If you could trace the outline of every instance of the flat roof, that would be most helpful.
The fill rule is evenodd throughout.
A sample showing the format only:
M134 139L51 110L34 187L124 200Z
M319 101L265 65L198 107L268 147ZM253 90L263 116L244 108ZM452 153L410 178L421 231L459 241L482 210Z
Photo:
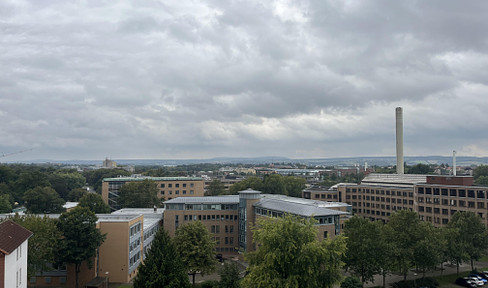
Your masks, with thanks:
M324 201L312 201L308 203L302 202L288 201L281 199L273 197L264 197L258 202L253 205L255 207L267 209L296 215L308 217L317 216L324 216L347 215L351 213L330 209L325 207L319 203ZM346 206L350 206L344 203L340 203ZM332 205L328 207L333 207Z
M196 181L203 180L203 178L199 177L118 177L114 178L104 178L103 181L106 182L122 182L139 181L143 181L147 179L149 180L156 181Z
M223 195L219 196L215 196L193 197L179 197L163 202L165 204L221 204L238 204L239 202L239 195Z
M389 174L371 173L364 178L361 182L362 185L384 185L382 184L391 185L407 185L412 186L416 184L422 183L426 183L428 175L414 174Z

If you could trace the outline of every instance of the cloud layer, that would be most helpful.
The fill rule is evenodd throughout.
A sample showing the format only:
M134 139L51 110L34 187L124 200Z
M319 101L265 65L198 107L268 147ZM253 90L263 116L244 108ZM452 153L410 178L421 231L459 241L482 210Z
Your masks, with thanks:
M292 158L380 155L395 155L395 107L404 106L405 155L449 155L454 148L459 155L488 156L488 144L488 58L487 1L481 1L316 1L178 1L38 1L0 1L0 152L7 153L29 148L34 150L3 159L100 159L106 156L114 158L206 158L218 156L284 156Z

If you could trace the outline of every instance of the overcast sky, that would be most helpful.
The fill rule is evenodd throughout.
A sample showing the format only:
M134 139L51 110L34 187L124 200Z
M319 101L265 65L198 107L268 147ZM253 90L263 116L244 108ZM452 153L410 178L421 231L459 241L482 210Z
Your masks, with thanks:
M182 159L233 156L243 157L280 156L295 158L323 158L347 156L393 156L395 152L395 107L402 106L404 111L405 156L450 155L455 148L461 156L488 156L488 1L363 1L280 1L230 1L131 1L1 0L0 5L0 155L33 148L27 152L0 158L0 162L31 159L69 160L74 159Z

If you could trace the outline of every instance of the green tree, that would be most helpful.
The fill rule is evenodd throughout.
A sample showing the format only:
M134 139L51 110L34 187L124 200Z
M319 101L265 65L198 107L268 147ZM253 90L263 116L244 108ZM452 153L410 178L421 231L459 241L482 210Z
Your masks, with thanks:
M253 238L258 247L256 251L247 253L245 256L249 264L248 274L241 282L243 287L331 287L341 281L342 258L346 249L344 237L339 236L332 240L318 241L314 219L307 219L286 215L285 217L275 218L261 218L253 230Z
M461 246L460 248L469 256L472 270L474 270L474 260L478 260L486 250L488 247L488 232L480 217L472 212L458 211L453 216L448 224L448 227L459 229L459 236L458 240Z
M488 186L488 176L480 176L476 179L475 183L476 185L483 186Z
M207 187L206 196L215 196L225 194L225 189L224 185L221 181L217 179L213 179Z
M420 226L419 237L418 241L415 245L414 250L414 260L416 267L421 268L424 278L427 269L434 268L437 264L441 263L444 244L444 240L442 237L441 230L436 228L429 222L420 222Z
M0 195L0 213L10 213L12 210L12 206L10 202L10 196L6 194L2 195Z
M102 198L99 194L93 193L86 193L79 201L78 206L87 208L91 211L95 213L110 213L111 209L110 208L107 204L103 202Z
M141 180L143 181L132 182L124 184L120 190L120 196L118 200L118 204L125 208L151 208L155 205L159 205L159 201L157 197L158 190L156 182L148 179Z
M186 268L179 254L177 253L175 243L170 238L166 230L160 229L156 234L154 239L143 263L139 266L137 275L134 281L134 288L150 288L167 287L172 288L187 287L191 286L186 272Z
M278 174L270 174L272 175L267 175L264 177L263 186L263 191L264 193L273 194L286 194L285 184L283 180L283 176L282 176Z
M388 237L388 241L392 243L393 247L392 253L393 259L393 267L398 273L404 276L404 280L406 280L407 273L414 263L414 253L416 245L420 238L421 231L420 230L420 221L416 212L405 210L400 210L391 215L388 223L386 225L391 229L387 229L389 233Z
M357 277L349 276L350 277L346 277L339 287L343 288L362 288L363 286L362 282Z
M96 256L96 250L103 242L105 238L96 227L97 218L95 214L86 207L76 207L72 210L61 214L57 224L60 231L61 231L62 237L58 252L58 261L75 265L75 276L76 288L79 288L78 281L80 269L83 262L87 261L90 267L92 264L91 259Z
M419 163L415 165L407 168L407 174L430 174L434 172L434 169L430 166L425 164Z
M20 216L17 214L11 219L15 222L34 233L28 242L28 256L27 260L29 277L35 276L35 272L40 273L47 271L50 267L46 264L55 262L56 252L59 242L61 238L61 234L56 224L58 220L47 217L40 217L36 215L28 215Z
M35 187L37 188L27 190L24 195L24 204L27 209L28 213L39 214L45 213L43 214L59 213L64 210L63 206L65 202L56 192L53 188L49 187Z
M118 169L104 169L92 170L84 172L83 175L86 179L87 184L92 187L99 193L103 192L101 190L102 182L104 178L111 178L121 176L129 176L132 174L124 169L120 169L116 168Z
M301 198L302 196L302 192L306 187L306 181L305 179L301 177L291 176L287 176L283 178L286 194L288 196Z
M220 280L219 287L222 288L240 288L240 272L238 268L236 263L232 262L233 263L225 263L222 269L219 274L220 274Z
M253 176L241 181L236 183L232 185L229 189L231 194L236 194L240 191L246 190L246 189L250 188L254 190L262 191L263 189L263 182L261 178L254 176Z
M475 180L482 176L488 176L488 165L480 165L473 169L473 175Z
M84 195L88 193L86 189L82 188L74 188L76 189L72 189L68 194L68 201L79 202L79 201Z
M351 271L353 275L360 277L361 283L370 282L374 282L374 275L380 273L380 260L378 257L383 256L378 252L382 247L379 245L383 244L378 239L381 227L368 219L363 218L358 216L354 216L345 223L344 230L344 235L346 238L347 249L345 258L346 268Z
M445 228L444 235L447 243L445 253L447 259L452 263L456 264L457 274L459 274L459 265L465 261L469 260L469 256L466 251L464 243L458 241L461 237L459 228L453 226L453 224L449 225Z
M19 203L23 201L24 192L39 187L50 187L50 182L49 182L47 173L38 170L26 169L21 171L19 176L13 184L12 187L15 187L14 196L14 200Z
M68 200L68 193L72 190L77 188L81 188L85 185L86 181L85 177L81 174L77 172L72 172L58 171L49 175L49 182L51 183L51 187L53 187L62 199Z
M193 286L195 283L195 276L198 270L203 275L214 271L217 263L215 256L215 243L211 238L211 236L206 227L199 221L192 221L194 222L189 222L181 226L176 230L176 234L174 239L177 249L185 264L188 272L193 278Z

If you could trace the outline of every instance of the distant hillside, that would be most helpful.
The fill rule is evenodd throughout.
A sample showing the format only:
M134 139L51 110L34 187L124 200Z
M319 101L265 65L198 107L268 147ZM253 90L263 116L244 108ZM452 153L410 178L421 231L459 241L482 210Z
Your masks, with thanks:
M166 160L164 159L112 159L120 165L145 166L164 166L185 165L202 163L223 164L251 164L288 163L299 163L311 166L319 165L322 166L351 166L357 164L364 165L365 161L370 166L391 166L396 165L396 160L395 156L361 157L321 158L317 159L292 159L284 157L274 157L255 157L251 158L237 157L222 157L207 159ZM404 158L407 165L414 165L419 163L428 164L437 164L446 163L452 166L452 157L444 156L408 156ZM14 163L55 164L82 165L101 165L103 160L68 160L64 161L42 160L37 160L33 161L23 161ZM488 157L477 157L457 156L456 161L458 166L467 166L484 164L488 166Z

